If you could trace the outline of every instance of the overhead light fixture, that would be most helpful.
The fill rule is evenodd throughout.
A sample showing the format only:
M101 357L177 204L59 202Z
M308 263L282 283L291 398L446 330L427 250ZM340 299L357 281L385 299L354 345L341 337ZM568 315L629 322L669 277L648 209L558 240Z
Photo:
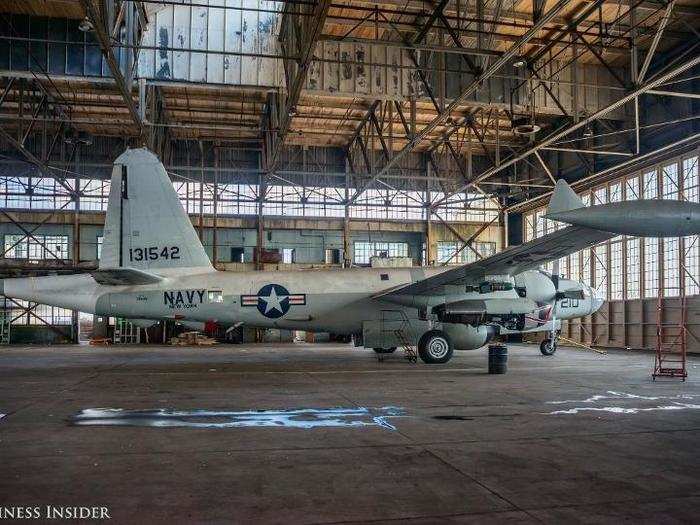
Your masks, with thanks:
M513 67L520 68L526 67L527 63L526 59L522 57L516 57L516 58L513 63Z
M582 137L592 137L593 135L593 130L590 124L590 123L584 127L582 135L584 136Z
M529 118L527 117L520 117L512 120L512 129L515 134L525 136L532 135L540 131L542 128Z
M86 16L83 20L80 21L79 26L79 30L86 33L94 30L94 26L91 20Z

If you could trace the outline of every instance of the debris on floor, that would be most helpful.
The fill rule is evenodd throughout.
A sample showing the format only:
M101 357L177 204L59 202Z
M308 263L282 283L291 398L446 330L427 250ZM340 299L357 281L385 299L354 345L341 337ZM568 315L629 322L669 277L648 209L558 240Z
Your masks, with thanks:
M112 343L111 339L107 338L91 338L89 341L89 345L92 346L104 346L111 345Z
M218 342L214 339L195 331L185 332L170 339L170 344L176 346L211 346Z

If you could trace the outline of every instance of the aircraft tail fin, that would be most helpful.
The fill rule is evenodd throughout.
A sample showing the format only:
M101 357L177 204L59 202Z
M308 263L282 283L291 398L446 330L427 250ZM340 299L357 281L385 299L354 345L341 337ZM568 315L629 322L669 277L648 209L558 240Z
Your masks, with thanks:
M203 247L163 165L153 153L144 148L127 150L114 161L100 264L100 269L133 268L146 271L156 269L202 267L211 268L211 263Z
M560 213L584 207L585 206L583 202L580 198L566 182L565 180L559 179L556 183L551 200L547 208L545 216L549 216Z

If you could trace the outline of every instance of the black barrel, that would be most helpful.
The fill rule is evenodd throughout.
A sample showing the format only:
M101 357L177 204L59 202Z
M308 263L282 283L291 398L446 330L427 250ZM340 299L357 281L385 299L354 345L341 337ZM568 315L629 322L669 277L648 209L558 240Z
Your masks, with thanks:
M507 370L507 362L508 354L506 345L500 344L495 344L493 345L489 345L488 358L488 370L489 374L505 374Z

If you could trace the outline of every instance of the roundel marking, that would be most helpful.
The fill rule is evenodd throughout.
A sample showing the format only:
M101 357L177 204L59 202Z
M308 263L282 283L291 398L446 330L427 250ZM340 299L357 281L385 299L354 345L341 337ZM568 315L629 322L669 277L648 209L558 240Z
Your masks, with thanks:
M258 311L264 316L270 318L278 318L284 316L289 310L290 306L289 291L284 287L277 284L267 284L260 289L257 294L258 298L257 307Z

